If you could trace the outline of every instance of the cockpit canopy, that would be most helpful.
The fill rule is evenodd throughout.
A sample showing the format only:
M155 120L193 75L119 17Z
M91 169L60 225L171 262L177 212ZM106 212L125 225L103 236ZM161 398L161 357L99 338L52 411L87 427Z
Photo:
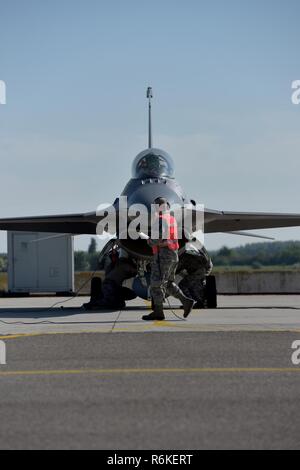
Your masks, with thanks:
M168 153L164 151L159 149L152 148L143 151L137 155L133 163L132 168L132 174L133 178L149 178L161 177L174 178L174 165L173 161L171 157Z

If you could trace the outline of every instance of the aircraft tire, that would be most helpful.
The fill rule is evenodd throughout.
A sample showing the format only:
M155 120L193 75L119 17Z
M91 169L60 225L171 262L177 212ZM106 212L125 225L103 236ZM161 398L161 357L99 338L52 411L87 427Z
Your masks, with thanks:
M215 276L208 276L206 279L205 295L206 301L206 307L209 309L213 309L217 308L217 297L216 280Z

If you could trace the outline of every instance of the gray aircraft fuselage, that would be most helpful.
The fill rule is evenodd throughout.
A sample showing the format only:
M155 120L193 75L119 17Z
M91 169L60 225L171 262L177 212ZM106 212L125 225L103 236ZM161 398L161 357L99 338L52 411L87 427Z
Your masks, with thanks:
M182 188L174 177L174 164L172 158L165 151L155 148L149 148L138 154L133 163L132 168L132 176L120 195L127 198L128 208L137 204L145 206L150 214L151 212L151 207L154 203L155 199L162 197L166 198L171 206L176 204L182 206L188 202L185 194ZM133 256L151 256L151 251L145 240L133 240L129 238L126 240L120 240L121 246ZM119 198L114 202L114 206L118 211L119 207Z

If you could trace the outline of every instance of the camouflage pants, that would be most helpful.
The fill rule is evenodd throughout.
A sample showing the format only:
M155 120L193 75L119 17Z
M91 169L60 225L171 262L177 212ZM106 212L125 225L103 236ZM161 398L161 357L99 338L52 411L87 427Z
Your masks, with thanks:
M204 293L204 286L203 282L205 278L206 270L202 268L191 274L188 274L180 281L179 286L180 288L186 296L191 298L196 301L199 302L203 301Z
M164 301L167 296L171 295L178 298L178 296L183 293L175 283L175 274L178 261L178 255L177 251L173 251L168 248L162 248L158 253L153 256L151 267L151 277L150 284L151 294L153 301L155 307L162 307Z

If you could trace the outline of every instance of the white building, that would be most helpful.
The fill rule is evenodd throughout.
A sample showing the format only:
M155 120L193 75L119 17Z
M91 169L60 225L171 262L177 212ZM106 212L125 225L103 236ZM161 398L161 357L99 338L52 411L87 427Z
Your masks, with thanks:
M12 231L8 233L8 291L14 293L38 293L43 292L47 293L51 292L58 293L74 291L74 249L73 236L66 234L19 232Z

